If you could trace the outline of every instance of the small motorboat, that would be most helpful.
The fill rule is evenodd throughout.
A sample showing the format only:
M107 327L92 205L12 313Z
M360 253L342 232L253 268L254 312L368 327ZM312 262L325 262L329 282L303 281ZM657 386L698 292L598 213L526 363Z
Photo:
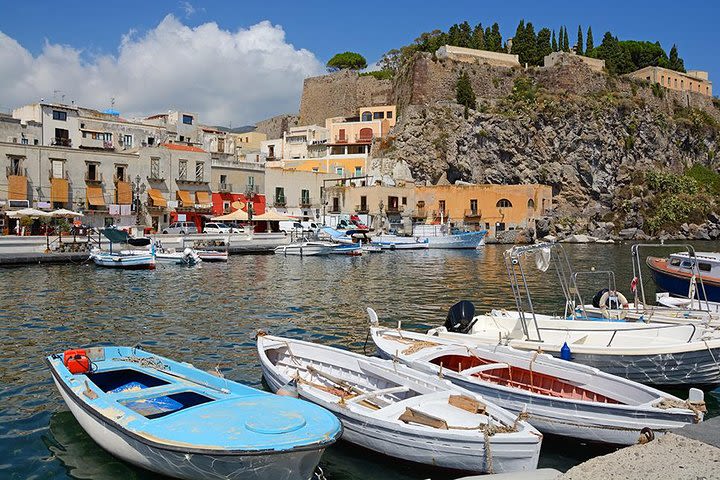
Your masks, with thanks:
M698 252L693 255L686 251L672 254L667 258L661 258L649 256L646 261L653 279L660 290L671 294L715 302L720 302L720 253L714 252ZM696 287L694 294L687 295L694 283ZM697 281L699 276L702 282Z
M201 260L204 262L227 262L229 257L228 251L226 250L222 251L218 250L195 250Z
M187 247L181 251L177 251L174 249L156 248L155 244L152 244L149 252L144 250L122 250L120 253L124 255L134 255L143 256L149 253L155 256L156 263L167 265L178 265L193 266L198 264L203 261L200 256L194 249Z
M380 235L373 238L372 242L374 245L378 245L384 250L420 250L429 248L429 242L428 238L406 237L395 235Z
M438 225L418 224L413 227L413 236L420 240L428 239L428 248L433 249L476 249L485 244L486 230L470 232L461 232L453 233L449 225L444 224Z
M476 394L455 386L443 379L412 370L402 364L302 341L260 334L256 342L264 376L273 391L294 391L300 398L324 407L336 414L344 426L343 439L382 454L408 461L465 471L494 473L533 470L537 467L542 435L526 422Z
M542 432L589 441L621 445L631 445L637 443L646 428L657 434L702 421L705 408L703 391L695 388L690 390L690 398L686 401L647 386L602 372L598 369L556 358L538 351L528 352L501 345L486 345L470 346L423 334L379 327L376 313L369 307L368 312L371 319L371 334L381 357L396 359L415 369L445 378L502 406L515 414L521 415Z
M337 247L337 244L331 242L313 241L301 241L275 247L275 254L307 256L322 256L332 254L333 249Z
M127 254L108 252L95 248L90 252L90 257L97 266L109 268L132 269L154 269L156 265L156 261L154 256L148 252L144 254Z
M328 411L297 399L277 396L242 385L200 370L187 363L176 362L137 348L119 347L95 347L50 355L46 360L61 396L81 426L100 446L120 459L159 474L182 479L200 479L307 480L311 478L324 450L340 437L342 429L337 419Z
M332 249L330 253L339 255L358 256L362 255L363 252L361 246L358 244L338 244Z

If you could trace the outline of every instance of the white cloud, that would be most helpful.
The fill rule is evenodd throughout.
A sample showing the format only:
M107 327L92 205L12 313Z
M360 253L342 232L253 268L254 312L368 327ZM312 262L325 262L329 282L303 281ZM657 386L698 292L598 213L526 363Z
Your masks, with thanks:
M186 18L193 15L196 11L196 8L188 1L183 1L181 2L180 3L180 7L185 13Z
M174 15L168 15L153 29L141 36L132 30L122 37L116 55L104 55L85 60L80 49L46 42L41 54L34 56L12 38L0 31L0 105L9 107L37 101L40 97L52 98L54 89L62 91L67 102L72 99L79 105L101 109L108 108L111 96L124 117L130 117L177 109L199 113L201 122L212 124L226 124L231 121L236 125L250 123L277 114L297 111L303 78L324 73L323 66L311 51L295 48L286 41L283 29L266 21L234 32L220 29L216 23L206 23L193 28L183 25Z

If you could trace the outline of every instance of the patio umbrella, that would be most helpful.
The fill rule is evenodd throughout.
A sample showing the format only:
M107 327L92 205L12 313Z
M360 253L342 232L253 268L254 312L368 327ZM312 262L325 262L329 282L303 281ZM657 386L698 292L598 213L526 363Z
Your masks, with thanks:
M249 218L248 213L242 210L238 209L228 214L220 216L214 217L210 220L217 221L247 221Z
M295 218L289 216L275 211L267 211L260 215L255 215L252 220L263 221L282 221L295 220Z
M26 208L18 210L9 212L8 211L7 215L14 218L25 217L37 218L44 217L51 217L50 213L32 208Z

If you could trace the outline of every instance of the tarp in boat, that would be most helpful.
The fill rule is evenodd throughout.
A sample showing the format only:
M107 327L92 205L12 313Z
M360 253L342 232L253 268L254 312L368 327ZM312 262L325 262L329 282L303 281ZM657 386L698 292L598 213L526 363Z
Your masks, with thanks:
M102 233L113 243L127 243L130 237L126 232L113 228L107 228L102 230Z

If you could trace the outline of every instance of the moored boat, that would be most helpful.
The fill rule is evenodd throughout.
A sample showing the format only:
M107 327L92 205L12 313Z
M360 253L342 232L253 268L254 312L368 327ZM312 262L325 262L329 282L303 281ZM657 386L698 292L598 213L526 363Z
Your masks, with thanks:
M138 255L107 252L94 248L91 252L90 257L97 266L109 268L132 269L154 269L156 264L155 258L151 253L139 254Z
M688 252L673 253L666 258L661 258L649 256L646 261L653 279L660 290L674 295L687 296L691 290L691 285L696 284L695 293L689 297L695 297L701 300L708 300L714 302L720 302L720 253L714 252L698 252L691 256ZM701 282L697 280L701 276Z
M195 250L188 247L185 248L181 251L176 251L173 249L157 249L151 247L150 251L140 250L123 250L119 253L123 255L127 255L144 256L148 254L154 255L156 263L167 265L180 265L193 266L198 264L203 261L200 256Z
M484 244L487 231L483 230L475 232L463 232L451 233L449 225L436 225L418 224L413 227L413 236L422 241L428 239L428 248L433 249L476 249Z
M395 358L413 368L445 378L466 389L482 395L516 414L521 414L542 432L590 441L622 445L636 444L645 428L656 434L665 433L669 430L702 421L705 408L703 391L692 388L687 402L647 386L602 372L598 369L555 358L547 354L518 350L504 345L486 345L470 346L423 334L379 327L375 312L368 308L371 319L371 335L382 358Z
M258 480L306 480L311 478L325 448L335 442L341 434L341 427L336 418L327 411L305 402L269 394L199 370L187 363L176 362L135 348L121 347L98 347L85 350L75 350L49 356L46 360L61 396L82 427L101 447L122 460L160 474L183 479L215 479L238 478Z
M415 371L403 365L338 349L286 338L262 335L257 338L261 369L272 391L287 390L293 382L299 397L329 409L339 417L344 427L343 439L379 453L408 461L473 472L508 472L536 469L542 436L527 423L480 396L455 386L440 378Z
M222 251L218 250L195 250L201 260L204 262L227 262L229 257L228 251L226 250Z
M337 244L329 253L339 255L358 256L362 255L363 251L359 244Z
M281 245L275 248L274 252L277 254L305 256L320 256L329 255L337 245L331 242L313 241L300 241L285 245Z
M429 248L429 241L427 238L421 239L414 237L406 237L395 235L379 235L374 237L373 238L372 243L379 246L384 250L420 250Z

